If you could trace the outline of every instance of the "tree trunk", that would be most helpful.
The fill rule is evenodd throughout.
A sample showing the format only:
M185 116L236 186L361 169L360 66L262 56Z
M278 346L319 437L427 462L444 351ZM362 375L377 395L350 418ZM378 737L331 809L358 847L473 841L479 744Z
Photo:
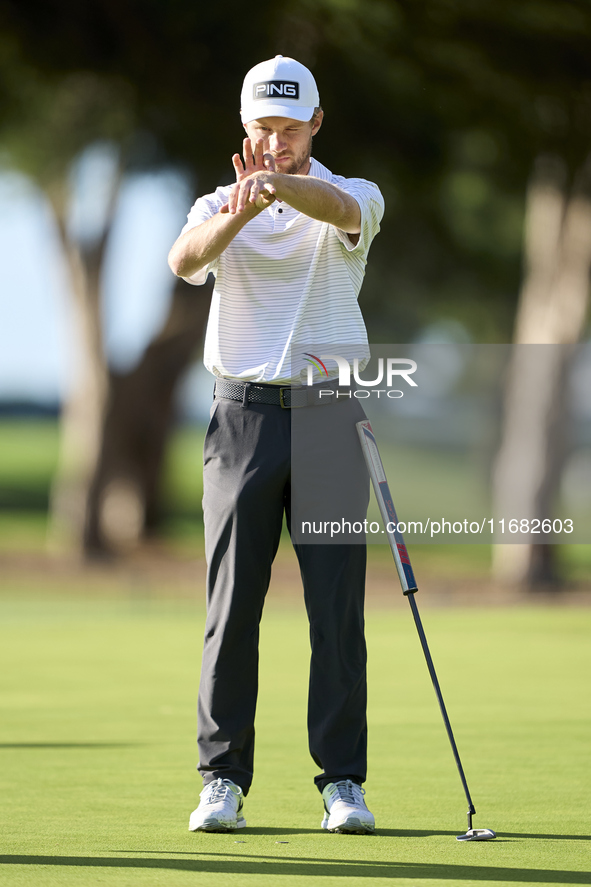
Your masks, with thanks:
M99 456L101 434L108 394L109 376L103 348L100 287L100 277L106 245L109 225L100 238L90 246L82 246L71 239L67 227L69 192L66 182L62 180L46 190L51 202L70 274L75 355L75 377L70 384L62 409L60 425L60 449L56 474L52 485L50 539L52 547L82 550L89 492Z
M175 387L186 370L203 335L209 304L210 286L196 289L177 279L165 325L146 350L137 368L126 374L118 374L108 369L103 347L100 280L119 182L114 181L111 208L102 236L90 245L76 243L69 235L67 225L68 187L64 180L48 189L71 278L75 342L78 350L75 375L62 409L60 455L52 488L50 542L53 549L74 551L85 558L108 558L156 529L160 518L160 481L166 444L173 417Z
M166 446L174 417L174 397L177 384L191 362L202 338L208 314L210 287L197 290L179 279L176 284L168 317L163 329L146 350L138 366L126 375L111 373L109 398L101 438L100 454L90 490L84 536L85 555L92 557L103 556L126 547L155 532L161 519L161 479Z
M558 487L567 447L563 429L567 426L568 403L564 393L573 349L564 346L578 342L583 332L588 308L591 253L591 161L577 175L570 197L565 190L566 171L562 163L552 158L539 158L527 193L525 249L526 271L516 318L515 345L508 377L503 435L494 473L495 512L498 517L542 520L553 517ZM532 587L558 583L555 561L555 545L529 544L496 544L493 553L493 572L496 578L510 584ZM562 347L539 347L543 344Z

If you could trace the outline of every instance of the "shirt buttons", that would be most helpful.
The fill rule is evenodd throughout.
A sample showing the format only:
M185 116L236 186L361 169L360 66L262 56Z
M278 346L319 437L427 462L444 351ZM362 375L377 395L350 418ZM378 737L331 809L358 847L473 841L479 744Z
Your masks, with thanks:
M282 213L283 211L283 209L282 208L278 208L278 213Z

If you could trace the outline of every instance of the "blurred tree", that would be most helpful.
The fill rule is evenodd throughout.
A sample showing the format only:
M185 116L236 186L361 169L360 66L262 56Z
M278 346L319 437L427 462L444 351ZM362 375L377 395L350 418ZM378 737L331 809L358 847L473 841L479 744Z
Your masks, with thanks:
M125 374L115 372L107 363L103 340L101 277L124 171L134 164L135 117L130 86L114 77L99 77L89 72L69 74L50 84L23 66L17 78L23 112L4 127L3 141L11 159L43 189L52 207L70 277L77 350L76 372L62 408L60 457L52 494L52 543L74 547L90 557L104 557L156 528L160 515L160 478L167 436L173 417L175 386L191 360L205 324L207 299L187 299L188 287L181 281L175 286L166 322L135 368ZM103 167L102 183L107 193L102 224L78 231L71 218L74 186L73 167L85 149L100 139L108 161Z
M256 61L280 52L293 55L314 68L327 118L318 140L317 153L339 172L374 177L386 192L388 210L381 235L375 243L363 298L369 322L382 337L407 339L426 321L454 312L480 340L507 339L511 330L520 276L521 228L526 184L539 154L557 153L572 172L582 165L588 142L591 60L588 51L591 9L587 0L461 0L294 0L287 8L262 0L258 7L256 51L243 36L242 6L235 0L203 8L184 0L122 0L115 8L109 0L94 0L82 5L71 0L0 0L0 20L25 60L53 77L81 69L120 79L132 92L137 125L146 137L146 163L169 157L199 173L199 191L210 190L230 175L229 157L240 143L239 92L243 73Z
M136 141L135 163L155 164L170 159L198 173L201 193L230 178L229 158L241 141L237 101L243 74L253 64L278 52L294 56L314 69L327 117L314 152L338 172L377 180L385 193L388 212L374 247L362 298L373 341L408 341L425 322L454 315L481 341L507 340L511 334L520 277L521 233L526 185L540 156L556 155L572 181L584 165L590 139L591 56L588 51L591 7L587 0L423 0L295 0L287 7L261 0L257 8L257 51L244 34L243 6L234 0L205 7L183 0L163 4L157 0L91 0L83 5L71 0L0 0L3 66L4 122L26 113L14 75L15 57L43 75L50 86L79 71L91 72L99 82L120 83L128 102L130 128L146 137Z
M551 521L556 515L556 496L570 442L565 434L570 406L566 393L574 349L570 346L579 341L584 330L588 310L591 261L591 154L573 182L571 194L567 192L567 168L558 157L539 157L528 191L525 246L526 273L516 316L515 347L509 371L504 433L495 469L496 512L500 515L517 515L528 520ZM551 543L496 545L493 562L495 575L504 582L535 587L560 583L560 574L556 566L556 548ZM549 347L523 348L545 342Z

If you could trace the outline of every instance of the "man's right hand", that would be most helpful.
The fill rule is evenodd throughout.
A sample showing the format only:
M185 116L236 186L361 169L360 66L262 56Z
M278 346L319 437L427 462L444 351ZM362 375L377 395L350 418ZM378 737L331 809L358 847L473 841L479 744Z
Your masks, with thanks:
M220 255L236 235L238 231L261 211L274 202L275 196L265 188L265 183L256 181L257 177L275 172L275 163L271 154L263 154L263 140L258 140L253 147L248 137L244 142L244 164L237 153L232 159L237 177L230 196L232 211L228 202L213 216L179 237L171 249L169 256L169 265L174 273L185 278L190 278L198 271ZM245 198L241 207L237 210L237 201L241 188L244 195L249 194L254 186L256 197L253 203Z
M254 149L250 138L246 137L243 143L243 150L244 164L239 154L233 155L232 160L236 174L236 183L229 203L224 204L220 209L220 213L230 213L241 212L255 209L260 211L271 205L275 200L275 196L270 192L263 189L257 195L256 200L237 210L236 205L236 199L240 190L236 186L257 173L262 172L275 172L276 168L274 159L271 154L263 154L263 139L257 140L254 145Z
M247 137L243 142L243 147L244 165L239 154L233 155L232 160L236 174L236 182L239 183L245 178L254 173L260 171L268 171L275 172L276 168L274 159L271 154L263 154L263 139L256 140L253 150L251 139Z

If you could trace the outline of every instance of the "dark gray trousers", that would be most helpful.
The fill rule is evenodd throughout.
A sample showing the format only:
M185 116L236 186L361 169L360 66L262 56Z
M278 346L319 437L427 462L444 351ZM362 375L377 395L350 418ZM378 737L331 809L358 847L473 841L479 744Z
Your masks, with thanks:
M247 794L253 777L254 726L258 684L258 648L260 619L281 532L284 511L289 527L292 517L291 480L291 411L273 405L249 404L246 409L238 402L218 398L214 403L204 446L204 496L205 544L207 564L207 615L198 705L199 770L206 784L219 777L233 779ZM306 607L310 624L311 656L308 713L309 748L314 761L323 772L314 779L320 790L329 782L344 778L365 782L367 757L366 686L366 650L364 634L364 600L366 548L364 544L294 544L303 580ZM342 408L351 413L346 425L355 434L354 423L365 417L356 402ZM365 490L365 509L370 492Z

